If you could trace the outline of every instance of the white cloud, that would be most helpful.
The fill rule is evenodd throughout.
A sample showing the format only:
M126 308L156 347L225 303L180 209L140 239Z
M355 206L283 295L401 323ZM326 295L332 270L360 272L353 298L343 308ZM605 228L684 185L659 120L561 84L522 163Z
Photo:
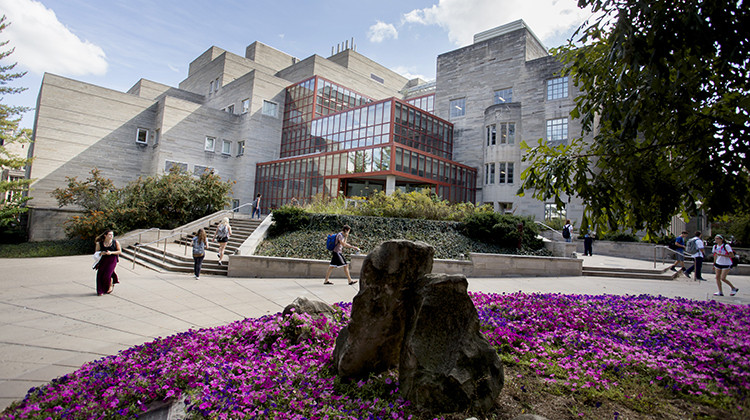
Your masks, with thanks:
M369 40L374 43L379 43L390 38L391 39L398 39L398 32L393 24L388 24L381 21L377 21L376 24L372 25L369 29L367 35Z
M38 74L49 72L72 76L77 76L89 74L102 75L106 73L108 65L104 51L98 46L79 38L60 22L53 11L37 1L29 0L0 0L0 8L10 24L2 33L3 37L11 42L5 47L16 48L9 59L18 62L19 67Z
M579 9L576 0L439 0L439 3L428 8L416 9L402 15L402 23L409 24L437 25L447 30L450 41L460 46L472 44L474 34L520 19L524 20L538 37L543 41L578 25L592 14L588 11Z
M416 67L397 66L391 69L397 73L408 79L420 78L426 81L430 81L430 80L434 79L434 76L430 77L420 74L416 73Z

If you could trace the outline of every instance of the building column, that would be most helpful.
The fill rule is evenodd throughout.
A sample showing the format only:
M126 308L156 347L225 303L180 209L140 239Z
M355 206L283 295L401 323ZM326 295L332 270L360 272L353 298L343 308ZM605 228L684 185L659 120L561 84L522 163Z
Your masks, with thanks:
M396 182L396 176L394 175L387 175L386 178L386 184L385 189L386 195L391 195L395 192Z

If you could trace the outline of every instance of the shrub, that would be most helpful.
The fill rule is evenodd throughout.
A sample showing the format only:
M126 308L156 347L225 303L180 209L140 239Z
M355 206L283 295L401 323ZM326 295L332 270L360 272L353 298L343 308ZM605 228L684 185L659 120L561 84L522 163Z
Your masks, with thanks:
M518 248L519 239L521 239L522 248L534 250L543 248L543 241L537 238L539 231L538 227L531 218L483 211L468 215L463 219L461 229L464 234L473 239L487 243L497 245L503 248ZM520 224L521 230L518 229Z
M750 246L750 214L737 214L729 216L723 217L719 221L712 223L712 230L713 234L721 234L727 238L733 238L732 246L741 247L746 247Z
M272 236L277 236L283 233L295 231L302 229L310 223L310 217L302 208L295 206L283 206L273 211L272 216L274 222L269 229L269 234Z

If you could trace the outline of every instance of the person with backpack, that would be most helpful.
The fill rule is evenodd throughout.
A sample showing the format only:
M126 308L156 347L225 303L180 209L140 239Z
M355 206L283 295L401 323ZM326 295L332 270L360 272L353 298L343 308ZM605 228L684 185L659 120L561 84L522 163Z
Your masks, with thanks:
M202 263L205 257L205 251L208 246L207 236L203 228L200 228L195 236L193 237L192 242L194 265L194 271L195 279L199 280Z
M222 261L224 254L225 249L229 239L232 233L231 228L228 217L224 217L221 221L217 227L214 235L213 240L218 243L219 247L219 252L217 253L218 261L218 265L223 265Z
M348 284L352 285L358 282L351 278L348 265L342 253L344 247L354 249L359 252L359 248L346 242L351 231L351 227L347 225L344 225L341 232L337 233L334 240L327 239L327 248L331 248L330 242L333 242L332 257L323 285L330 285L334 284L328 280L334 268L343 268L348 280Z
M572 235L573 227L570 220L566 219L565 225L563 226L562 231L562 235L566 243L567 242L572 242Z
M689 254L694 260L694 265L682 272L689 278L692 271L695 270L695 274L696 280L705 281L702 277L702 267L704 256L704 251L705 245L701 238L702 231L696 231L695 236L688 241L685 246L685 252Z
M732 259L735 254L731 246L727 243L722 235L715 235L715 243L712 248L712 252L714 259L714 269L716 276L716 281L718 289L718 292L714 293L715 296L724 296L722 288L722 282L728 284L731 288L730 296L735 296L739 289L734 286L731 282L727 280L727 276L733 264Z

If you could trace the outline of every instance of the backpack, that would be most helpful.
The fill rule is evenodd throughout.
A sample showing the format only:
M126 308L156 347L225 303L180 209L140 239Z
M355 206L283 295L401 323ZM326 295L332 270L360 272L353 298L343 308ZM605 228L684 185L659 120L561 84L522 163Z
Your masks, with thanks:
M697 253L698 251L697 242L696 244L698 237L694 237L689 240L685 246L685 252L686 252L691 255Z
M218 240L224 240L228 238L228 230L225 224L221 226L217 227L217 231L216 238Z
M336 242L337 234L334 233L327 236L326 242L326 246L327 250L332 251L333 251L336 245Z
M739 257L736 252L736 251L733 250L734 254L735 254L734 257L731 258L731 267L729 268L733 268L736 267L739 263ZM726 244L723 244L724 250L726 253Z
M565 225L563 228L562 233L563 238L567 239L571 237L570 232L569 225Z

